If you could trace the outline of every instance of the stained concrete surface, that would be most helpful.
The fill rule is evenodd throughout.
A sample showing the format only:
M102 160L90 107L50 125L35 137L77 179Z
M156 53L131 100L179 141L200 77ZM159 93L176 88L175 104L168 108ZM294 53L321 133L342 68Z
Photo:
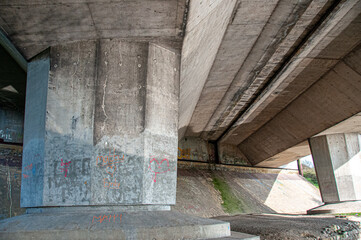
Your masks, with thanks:
M238 212L228 213L222 206L223 200L220 192L213 186L213 179L216 178L223 180L229 186L231 193L239 200L238 213L300 213L305 214L308 209L318 206L322 204L319 190L302 177L298 175L298 172L293 170L269 169L229 166L218 166L202 163L193 163L185 161L179 161L178 166L177 193L177 204L172 209L185 213L203 217L212 217L230 214L235 214Z
M181 160L178 164L177 191L177 200L176 205L171 209L187 214L203 217L211 217L224 215L228 214L222 206L222 198L219 191L215 189L212 181L214 176L220 177L226 181L236 196L243 200L245 205L240 207L244 209L243 213L304 213L309 209L321 205L320 195L317 189L293 171L283 170L266 170L250 168L238 169L242 167L236 167L226 166L223 168L214 169L208 164L191 163ZM20 189L21 165L15 166L12 159L8 154L6 158L2 159L3 163L9 160L12 185L12 209L13 215L18 215L24 213L24 209L20 209ZM8 170L6 165L2 165L3 179L1 182L3 184L2 191L1 205L5 206L2 210L5 217L9 217L10 203L8 197ZM14 153L18 163L21 164L21 150L8 150ZM23 173L29 176L32 174L32 169L26 169ZM76 174L72 169L68 174ZM83 166L77 165L80 172Z
M20 190L22 173L21 169L22 163L22 146L15 146L0 144L0 219L2 219L24 214L25 210L26 209L20 208Z
M205 139L238 146L252 165L257 165L268 159L267 166L277 167L295 159L295 155L278 154L303 142L314 135L360 112L361 108L356 98L359 94L359 76L360 10L360 1L284 1L238 1L233 7L231 20L225 23L226 27L219 28L214 26L211 21L201 21L222 9L222 1L206 2L202 4L191 3L191 11L199 14L190 14L187 23L189 28L183 44L180 109L180 137L200 136ZM222 42L217 41L197 47L201 38L205 43L210 35L217 40L221 36ZM207 46L208 55L205 57L202 49ZM229 16L224 13L222 20ZM281 165L278 158L283 158Z
M23 117L23 112L19 111L16 111L4 108L0 108L0 142L9 143L22 144L23 140L23 127L24 122Z
M48 47L74 41L104 38L130 38L135 37L152 39L157 38L166 38L180 41L183 29L183 17L186 5L184 0L172 0L166 1L160 0L142 1L144 0L124 1L108 1L104 0L100 1L71 1L67 0L49 1L45 0L25 1L9 1L8 0L0 2L0 24L2 28L8 35L22 53L29 59Z
M97 41L84 41L55 46L33 59L29 65L28 80L28 96L26 104L23 171L27 168L32 168L35 173L22 182L22 207L121 204L158 204L162 205L175 203L176 187L176 167L178 139L177 135L180 55L172 43L165 42L131 41L115 39L104 39Z
M230 236L230 230L229 223L211 219L205 219L170 211L140 211L136 212L108 211L103 211L96 208L87 212L74 210L70 212L61 213L57 212L37 214L28 214L0 221L0 239L86 239L136 239L149 240L157 239L161 240L176 239L201 239L225 237Z

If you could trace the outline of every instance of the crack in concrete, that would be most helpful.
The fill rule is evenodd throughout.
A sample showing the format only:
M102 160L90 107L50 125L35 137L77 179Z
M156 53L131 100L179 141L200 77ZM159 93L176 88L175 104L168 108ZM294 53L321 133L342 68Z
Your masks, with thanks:
M103 85L103 92L102 107L101 105L105 118L103 122L103 126L101 127L101 131L104 131L106 122L108 118L108 117L105 110L105 97L106 93L107 79L108 81L107 76L107 75L106 73L105 80L105 81ZM105 62L106 67L107 69L107 64L108 64L106 60Z

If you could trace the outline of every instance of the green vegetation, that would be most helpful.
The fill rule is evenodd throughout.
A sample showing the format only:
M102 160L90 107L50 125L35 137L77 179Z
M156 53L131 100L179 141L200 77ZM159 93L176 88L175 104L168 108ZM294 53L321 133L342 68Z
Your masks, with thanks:
M340 216L357 216L361 217L361 212L355 213L357 212L353 213L341 213L335 214L333 215Z
M213 175L213 182L215 189L217 189L221 194L222 199L223 201L222 205L225 211L231 214L238 213L244 213L244 206L243 202L234 195L231 190L228 184L222 179Z
M310 168L305 165L303 165L303 175L306 180L307 180L316 187L319 188L319 186L316 175L314 168Z

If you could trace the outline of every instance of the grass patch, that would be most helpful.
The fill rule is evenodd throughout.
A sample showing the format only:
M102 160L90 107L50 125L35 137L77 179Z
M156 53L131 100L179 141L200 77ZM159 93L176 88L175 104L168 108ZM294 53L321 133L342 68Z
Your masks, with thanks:
M361 218L361 212L356 212L354 213L343 213L333 214L336 216L360 216Z
M308 170L304 170L303 175L303 177L316 187L319 188L319 184L318 183L316 174L314 170L315 169L306 169Z
M244 213L244 205L241 200L236 197L232 192L228 184L222 179L215 176L213 176L213 184L216 190L217 189L221 194L221 196L223 201L222 205L225 211L232 214L237 213Z
M307 180L316 187L319 188L319 186L317 180L312 179L314 178L304 176L306 180Z

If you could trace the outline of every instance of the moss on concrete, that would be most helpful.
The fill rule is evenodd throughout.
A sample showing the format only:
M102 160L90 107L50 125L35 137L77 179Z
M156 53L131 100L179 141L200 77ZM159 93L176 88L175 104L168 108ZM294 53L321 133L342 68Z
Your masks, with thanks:
M231 190L231 189L227 183L221 178L214 175L212 177L214 186L220 193L223 201L222 205L225 211L226 212L231 214L240 213L244 213L245 211L245 206L242 200L236 197Z

